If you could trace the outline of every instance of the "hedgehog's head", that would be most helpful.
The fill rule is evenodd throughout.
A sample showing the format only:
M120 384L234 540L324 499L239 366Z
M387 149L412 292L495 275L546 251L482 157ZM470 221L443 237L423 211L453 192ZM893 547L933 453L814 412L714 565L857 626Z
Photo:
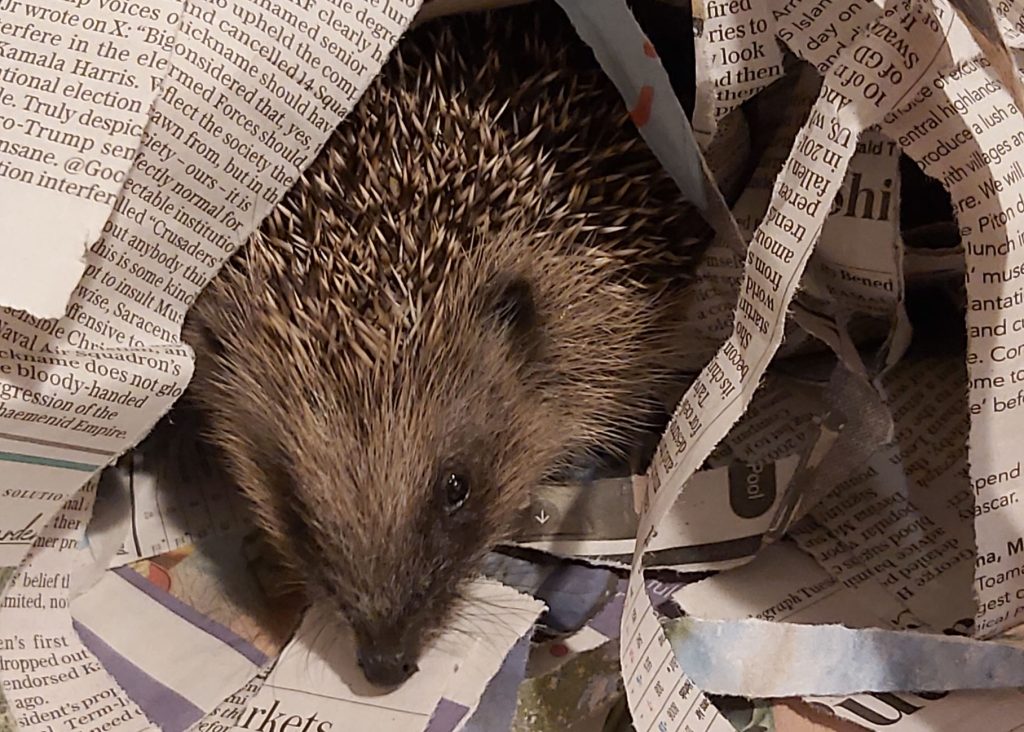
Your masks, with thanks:
M209 404L217 423L213 431L269 535L307 585L311 598L335 607L353 627L366 679L383 687L403 682L414 670L427 641L458 611L460 595L486 553L511 536L529 502L531 490L558 461L569 436L571 404L558 395L570 387L552 366L552 297L537 281L534 268L493 267L474 258L444 279L445 293L435 293L429 312L406 315L403 328L392 327L385 338L353 329L327 346L300 324L256 341L251 323L223 334L213 370L218 394Z
M308 395L320 415L288 450L288 493L301 501L299 550L312 562L319 593L345 616L355 632L362 668L368 680L379 685L399 684L412 673L425 643L458 611L461 589L478 571L483 556L510 535L557 444L544 417L543 389L540 378L544 333L535 285L521 272L505 272L482 278L448 278L444 305L417 321L418 331L404 331L384 358L354 365L342 388L328 377Z

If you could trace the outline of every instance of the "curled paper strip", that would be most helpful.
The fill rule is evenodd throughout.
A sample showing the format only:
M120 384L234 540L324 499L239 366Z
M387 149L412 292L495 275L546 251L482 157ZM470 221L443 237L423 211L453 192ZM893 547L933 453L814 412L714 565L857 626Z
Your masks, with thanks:
M874 628L851 629L838 625L800 625L752 619L730 621L683 617L666 626L667 636L681 668L706 692L732 694L739 688L752 697L828 696L852 694L868 690L944 691L950 689L992 689L1024 686L1024 646L945 635L916 633ZM774 665L762 659L802 659L784 674L776 673ZM756 648L762 663L751 663L750 649ZM930 663L920 664L921 656L927 656ZM821 654L823 647L828 649L827 657Z

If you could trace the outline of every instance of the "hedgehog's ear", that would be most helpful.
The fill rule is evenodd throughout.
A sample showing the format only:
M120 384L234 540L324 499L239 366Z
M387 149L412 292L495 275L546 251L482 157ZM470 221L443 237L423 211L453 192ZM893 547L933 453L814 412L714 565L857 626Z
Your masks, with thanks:
M190 343L199 350L212 354L216 357L222 356L225 350L222 342L208 325L205 313L198 307L188 313L183 324L183 334Z
M218 357L223 356L225 350L222 342L206 324L200 324L194 329L198 336L202 341L206 350Z
M502 276L492 283L490 295L490 312L496 324L508 333L513 340L524 345L534 340L539 321L532 285L528 279L520 274L510 276Z

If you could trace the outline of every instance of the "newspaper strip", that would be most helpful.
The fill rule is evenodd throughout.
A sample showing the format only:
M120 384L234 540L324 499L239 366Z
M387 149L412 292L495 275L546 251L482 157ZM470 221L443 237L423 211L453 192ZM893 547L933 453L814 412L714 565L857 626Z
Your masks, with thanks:
M860 138L842 186L832 202L819 244L811 258L798 301L830 316L848 335L856 322L872 317L900 332L899 344L892 357L898 357L909 340L909 328L903 308L903 278L899 226L900 199L899 150L895 143L873 130L868 130Z
M884 448L811 512L811 520L791 531L794 540L839 582L873 601L879 614L908 628L911 621L938 630L954 627L973 616L973 513L966 470L966 440L969 424L966 408L966 372L958 356L914 359L896 366L883 383L896 424L896 443Z
M974 580L978 599L977 633L985 638L1018 625L1024 610L1024 571L1019 554L1024 548L1024 511L1019 504L1019 492L1024 486L1016 437L1018 408L1023 404L1019 360L1024 319L1024 297L1018 281L1022 272L1020 243L1024 235L1024 169L1019 155L1024 138L1019 129L1020 111L990 69L992 64L984 58L962 59L959 67L936 77L885 122L884 128L928 174L941 181L951 193L966 255L967 319L971 428L969 436L971 483L975 499L975 531L979 561Z
M256 674L269 660L263 653L228 628L200 614L129 568L107 572L92 589L71 603L76 632L128 697L138 704L150 722L166 732L186 729ZM217 668L215 676L208 673L210 668Z
M1011 94L1018 109L1024 108L1024 94L1016 65L1003 38L995 11L987 0L951 0L951 4L967 26L986 59L991 63L999 79L1007 91Z
M1021 21L1024 11L1018 0L1007 0L995 3L994 9L999 30L1007 47L1013 50L1024 48L1024 25Z
M734 729L728 719L709 697L689 679L669 653L661 662L647 658L636 671L636 675L652 689L652 695L645 699L644 715L649 718L653 715L660 717L660 724L645 724L636 715L636 709L632 707L634 728L641 729L661 730L663 724L665 729L686 732L727 732ZM645 593L659 608L669 602L678 585L648 580L644 582ZM622 629L621 618L627 607L628 597L628 584L617 602L608 605L602 618L595 619L598 628L605 628L607 624L617 621ZM620 656L626 643L636 644L636 639L618 635ZM664 685L666 673L679 682L670 687ZM605 634L612 635L613 631L606 629Z
M97 240L111 212L135 156L151 104L158 93L171 47L164 39L172 39L181 20L181 4L172 0L78 0L70 4L49 0L9 0L0 7L0 56L4 61L0 82L0 217L4 222L6 262L0 273L0 303L48 318L62 317L70 295L85 271L84 252ZM61 211L60 216L46 215L48 211Z
M184 424L179 413L173 429L163 423L137 447L103 473L100 486L108 488L99 497L120 503L115 521L126 520L127 524L120 529L118 540L122 542L111 560L110 566L117 566L170 551L214 536L247 531L253 528L249 510L240 493L213 456L196 441L195 424Z
M770 527L788 483L796 467L797 457L793 456L777 462L746 464L737 461L726 467L696 473L680 501L676 504L648 548L647 566L686 572L721 570L747 562L761 548L763 535ZM536 491L517 540L519 545L559 555L590 559L596 562L628 567L635 548L638 523L633 507L633 489L631 479L608 479L591 485L569 486Z
M698 0L692 3L694 30L697 89L693 121L694 137L705 148L717 133L719 122L734 109L783 75L783 53L775 37L770 4L749 0Z
M771 16L775 26L772 31L789 49L814 66L823 77L829 74L840 61L847 62L845 55L853 44L859 41L862 33L881 16L885 3L877 1L835 4L813 0L771 0ZM877 68L876 78L884 85L900 83L891 71L902 77L899 66Z
M608 709L623 693L618 661L618 636L627 583L620 579L615 597L583 628L571 636L536 645L530 658L527 681L520 689L520 710L513 732L532 732L536 730L577 729L581 719ZM674 702L673 715L685 730L728 729L722 726L725 717L710 700L691 685ZM671 603L671 598L681 584L647 579L646 587L657 604ZM606 720L596 719L586 730L608 729Z
M0 346L0 462L4 466L0 474L0 566L15 566L22 560L40 530L71 495L129 442L140 439L180 393L181 381L189 379L192 369L191 351L181 346L137 348L133 350L45 351L42 337L23 340L19 337Z
M812 328L812 332L827 343L855 373L860 373L859 358L850 353L852 338L870 336L872 325L865 322L865 314L881 319L888 329L882 356L885 364L892 364L906 348L910 333L903 303L902 250L898 236L899 215L898 149L871 129L858 142L858 151L832 204L820 241L802 282L803 289L795 299L797 320L805 329L824 313L834 322L825 328ZM881 3L829 4L815 1L771 2L771 33L825 76L843 52L856 40L864 26L875 19L881 11ZM834 330L834 337L828 337L827 330ZM822 301L822 289L829 291ZM878 291L869 294L874 285Z
M821 209L808 213L810 187L823 180L815 199L832 201L862 130L878 121L906 92L912 90L924 72L917 65L920 59L934 59L945 43L949 22L942 26L930 10L901 3L887 9L872 30L839 56L843 63L829 72L818 100L773 191L773 202L751 242L733 336L729 339L681 402L646 480L641 482L642 525L630 583L629 599L623 621L623 668L635 720L642 724L654 723L660 712L650 713L650 680L637 672L648 662L660 668L673 655L664 638L664 632L639 582L643 552L686 481L745 408L780 340L784 313L827 212ZM902 71L899 82L883 91L875 72L856 61L872 52ZM893 44L898 38L901 47L919 47L920 53L906 59ZM674 688L680 680L669 675L662 679L662 688ZM844 80L850 71L861 74L859 86Z
M401 687L383 695L368 684L355 663L354 641L349 632L325 634L320 632L325 622L335 622L326 609L316 608L308 614L292 642L286 647L262 686L244 705L230 705L217 713L217 719L232 723L229 729L266 730L270 723L314 730L378 729L382 732L416 730L435 732L455 732L469 721L488 680L496 674L509 650L532 626L543 604L490 580L479 580L467 590L467 612L456 617L450 627L437 639L419 661L420 671Z
M764 214L770 201L772 184L788 153L800 124L816 98L819 83L810 73L804 72L787 77L765 90L758 98L755 129L769 138L757 147L758 164L746 186L734 204L731 214L743 236L742 240L735 241L719 232L695 270L693 285L688 290L683 305L687 342L694 351L692 371L696 372L709 361L731 331L734 307L742 272L743 255L752 230ZM786 335L786 348L798 350L805 341L799 328L789 328ZM713 141L706 152L710 152L717 143ZM721 133L715 140L722 140Z
M902 262L898 236L899 198L898 156L894 145L869 130L867 139L861 140L825 226L820 248L816 249L793 307L804 316L799 323L787 322L779 357L822 347L805 332L808 317L838 319L827 326L837 336L823 339L836 351L852 320L854 335L865 336L865 315L854 316L859 306L867 304L869 333L877 331L891 340L886 354L891 362L904 350L909 334L902 302ZM792 146L795 137L817 95L821 81L811 68L800 67L753 98L753 118L763 141L756 149L760 164L731 211L748 240L771 201L772 186ZM737 287L742 274L742 261L720 241L715 241L700 264L687 306L687 321L694 331L687 341L702 344L695 369L707 362L730 332ZM875 293L871 285L879 285L882 289Z
M25 560L8 583L0 605L0 667L3 691L18 729L51 732L64 728L92 732L116 728L125 732L141 732L151 727L141 710L119 687L104 667L83 643L81 636L73 627L67 607L67 597L74 569L89 557L79 547L95 494L95 482L90 482L39 531Z

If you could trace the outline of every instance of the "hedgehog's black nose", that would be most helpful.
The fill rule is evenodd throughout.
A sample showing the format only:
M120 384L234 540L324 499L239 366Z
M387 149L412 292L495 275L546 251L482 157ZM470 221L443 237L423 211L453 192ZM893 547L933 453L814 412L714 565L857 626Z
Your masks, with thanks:
M360 648L357 652L358 663L367 681L376 686L384 688L396 687L402 684L412 676L419 668L409 655L401 651L397 651L370 646Z

